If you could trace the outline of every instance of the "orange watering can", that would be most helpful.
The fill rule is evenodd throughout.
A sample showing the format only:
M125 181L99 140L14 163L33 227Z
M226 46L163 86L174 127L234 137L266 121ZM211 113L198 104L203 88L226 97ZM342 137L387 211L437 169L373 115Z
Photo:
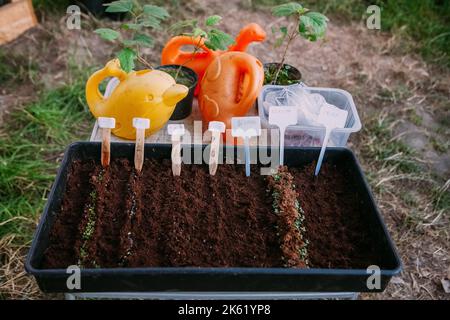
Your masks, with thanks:
M204 39L200 37L195 38L188 36L178 36L171 38L163 48L161 62L162 65L171 64L183 65L192 69L196 72L199 78L199 84L200 84L206 69L213 60L226 52L235 51L245 51L251 42L260 42L266 39L266 33L257 23L251 23L242 28L235 40L235 44L231 45L226 51L214 51L206 47ZM196 54L181 50L185 46L194 46L201 49Z
M263 66L261 62L251 55L243 52L229 52L223 54L218 57L208 66L201 84L199 95L198 94L199 106L203 120L208 122L213 121L220 121L224 122L227 128L231 128L231 118L246 115L254 103L263 85L264 77Z

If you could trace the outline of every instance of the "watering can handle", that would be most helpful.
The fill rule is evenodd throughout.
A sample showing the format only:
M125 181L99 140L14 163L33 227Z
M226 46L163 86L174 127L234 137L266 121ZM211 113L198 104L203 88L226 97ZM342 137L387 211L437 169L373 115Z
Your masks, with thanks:
M247 87L239 87L240 92L237 93L240 97L238 104L244 106L253 104L254 97L260 89L263 81L263 67L262 63L258 60L249 61L245 56L237 56L233 58L233 62L240 73L249 77L248 81L244 82L244 77L241 77L239 86L244 85L244 83L247 83ZM259 68L261 72L257 72Z
M188 46L190 45L199 48L203 51L208 53L212 51L204 45L204 38L198 37L194 38L189 36L175 36L169 40L163 49L161 56L161 61L162 65L169 64L182 64L188 61L193 58L193 52L184 52L180 49L184 46Z
M91 75L86 84L86 97L90 110L95 117L106 116L105 112L104 105L105 100L99 89L100 83L105 79L109 77L115 77L119 79L119 81L123 81L127 78L127 73L121 69L119 59L115 59L108 62L104 68L98 71Z
M232 67L237 70L236 74L238 75L238 79L230 79L234 82L223 84L227 87L232 87L236 84L239 85L234 97L235 110L241 110L232 116L244 116L248 109L241 106L249 106L253 105L255 97L262 86L264 78L263 64L258 60L254 59L249 59L248 55L234 54L233 55L232 59L227 60L232 63ZM222 74L227 71L223 69L221 57L217 57L210 65L207 70L202 82L202 86L219 80ZM203 97L200 102L199 107L202 113L208 114L209 117L214 118L220 114L220 107L219 102L208 96L208 95L204 90ZM248 76L248 80L244 78Z

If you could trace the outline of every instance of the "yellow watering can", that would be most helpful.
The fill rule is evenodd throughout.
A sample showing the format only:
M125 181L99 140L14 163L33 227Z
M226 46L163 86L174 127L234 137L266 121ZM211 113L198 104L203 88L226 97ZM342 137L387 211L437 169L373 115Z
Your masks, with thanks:
M108 62L104 68L94 73L88 80L86 86L86 97L90 110L95 117L112 117L116 119L116 128L111 130L116 136L131 140L135 139L136 133L135 129L132 125L133 118L137 117L150 119L150 129L146 130L146 136L147 136L161 129L170 118L178 102L188 95L188 89L186 86L177 84L172 76L162 71L156 70L145 70L127 73L121 69L119 60L116 59ZM103 97L98 88L99 84L108 77L114 77L118 78L120 82L108 98Z

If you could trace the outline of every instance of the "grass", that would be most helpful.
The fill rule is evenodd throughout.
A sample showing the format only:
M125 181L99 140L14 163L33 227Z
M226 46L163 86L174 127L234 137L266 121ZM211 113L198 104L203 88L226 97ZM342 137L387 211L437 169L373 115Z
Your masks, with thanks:
M84 78L79 78L60 88L44 92L37 101L23 108L12 111L0 132L0 222L0 238L14 233L17 241L28 241L32 234L30 230L30 221L34 221L41 211L46 199L46 195L54 178L56 169L64 148L71 142L80 138L80 133L89 117L84 99Z
M325 0L307 0L299 2L308 7L317 11L321 11L326 15L339 18L358 20L366 18L366 10L369 5L375 4L381 7L381 27L383 31L389 31L400 36L399 38L407 38L414 41L403 41L402 45L407 44L405 49L411 51L417 48L427 60L450 67L450 18L450 1L428 0ZM271 6L287 2L289 0L251 0L252 7Z
M36 63L25 57L20 55L14 55L8 54L0 48L0 85L5 84L10 81L17 84L20 84L26 81L29 81L33 83L36 82L37 77L38 73L38 67Z
M381 168L389 166L394 168L394 172L398 174L419 174L422 170L418 163L415 151L402 142L397 139L393 139L392 134L392 128L395 124L394 119L385 114L380 114L382 115L369 119L365 124L362 135L370 137L369 143L363 144L361 151L362 154L365 159L370 159L378 164Z
M65 85L59 88L41 92L35 102L14 109L5 117L3 125L0 129L0 299L13 298L34 298L43 296L32 279L26 275L23 264L37 221L45 204L47 195L55 176L57 169L65 148L70 142L84 138L89 129L87 120L91 118L84 99L84 88L86 76L75 70Z

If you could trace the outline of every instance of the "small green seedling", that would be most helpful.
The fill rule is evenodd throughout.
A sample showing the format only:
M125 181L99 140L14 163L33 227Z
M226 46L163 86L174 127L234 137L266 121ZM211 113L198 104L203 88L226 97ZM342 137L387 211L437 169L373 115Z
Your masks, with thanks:
M215 51L218 50L226 50L230 45L234 44L234 38L225 32L217 28L223 18L218 15L211 15L205 19L202 27L199 23L198 19L192 19L180 21L174 24L169 27L169 32L175 35L182 35L191 37L194 39L198 39L197 44L194 46L191 58L183 63L178 70L174 78L177 80L181 68L191 61L195 59L195 57L201 50L200 44L203 40L205 45L208 49Z
M152 67L142 56L140 52L142 47L153 47L154 43L153 37L145 32L149 29L154 30L161 30L161 22L165 20L170 16L166 9L158 6L146 4L142 6L139 1L125 0L120 0L105 4L106 8L106 12L115 13L120 13L129 14L133 19L129 22L123 23L116 30L109 28L99 28L94 31L103 39L109 41L114 42L120 45L121 49L116 56L120 61L121 67L124 71L129 72L135 68L135 61L137 60L151 69Z
M281 60L276 70L275 75L271 77L273 79L272 84L276 84L286 58L286 56L292 42L299 36L309 41L314 42L325 37L327 26L328 18L324 15L318 12L313 12L296 2L290 2L272 8L272 14L276 17L285 17L287 24L278 28L272 28L272 32L275 34L280 33L281 35L276 39L275 48L281 47L285 43L286 43L284 51L281 57Z

